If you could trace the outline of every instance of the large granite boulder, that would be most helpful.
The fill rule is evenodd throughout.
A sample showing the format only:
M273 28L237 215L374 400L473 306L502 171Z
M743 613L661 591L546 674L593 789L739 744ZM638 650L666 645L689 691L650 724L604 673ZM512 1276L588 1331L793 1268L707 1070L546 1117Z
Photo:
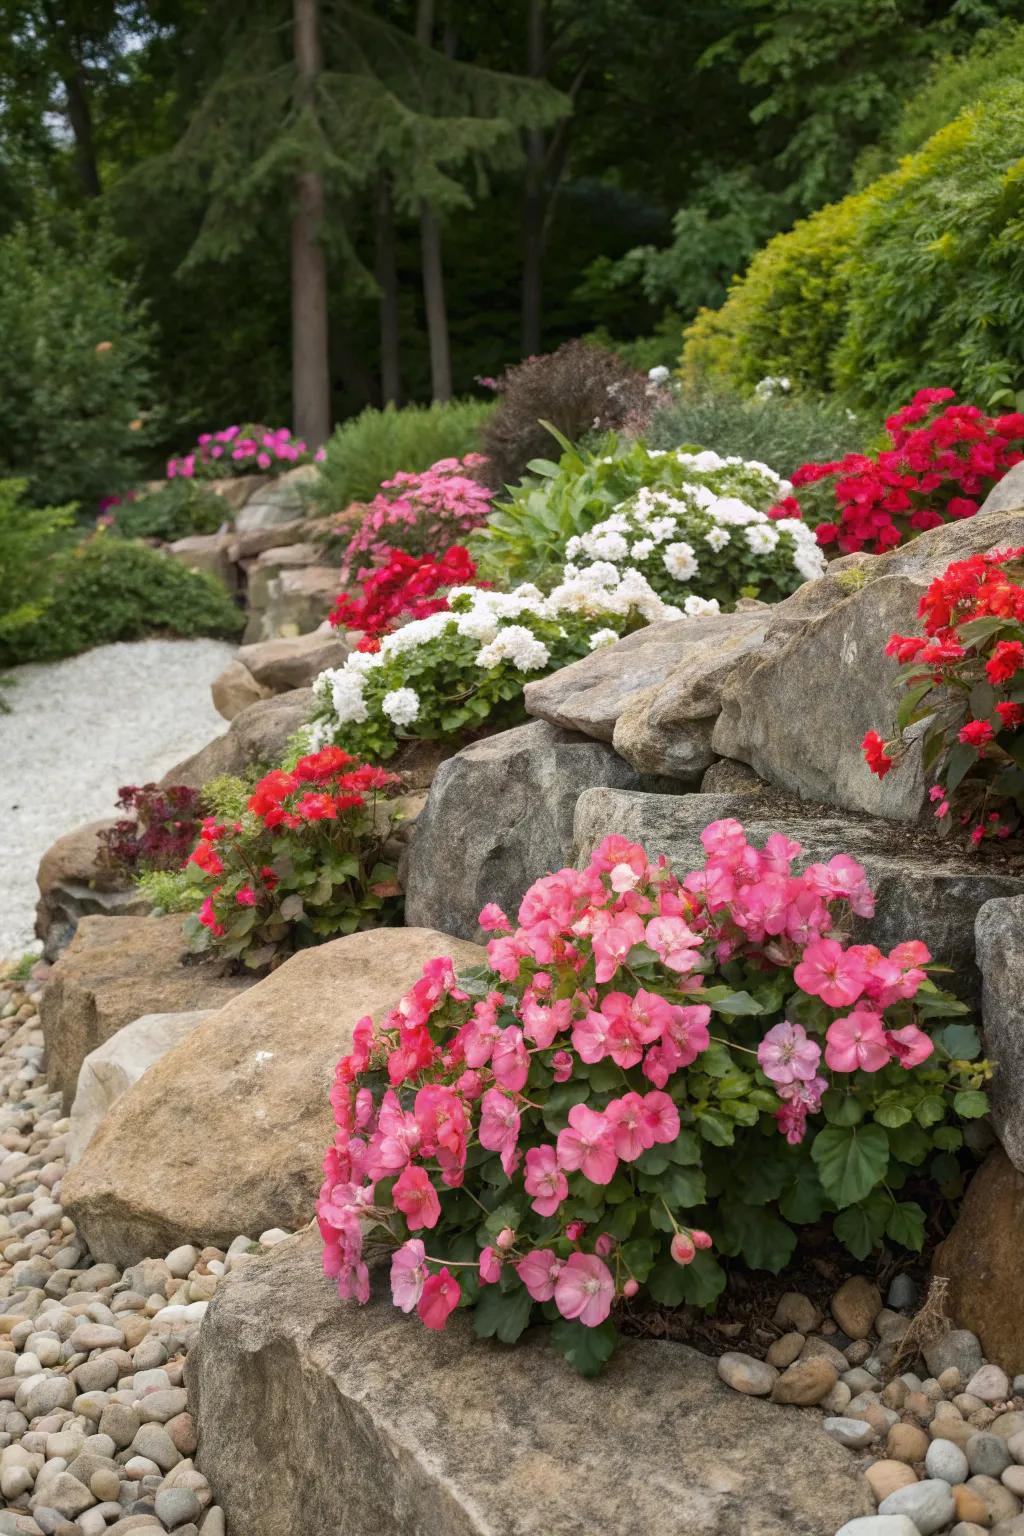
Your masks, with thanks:
M50 1086L62 1092L65 1112L70 1110L84 1059L124 1026L148 1013L184 1012L219 1006L254 984L251 976L227 976L216 962L195 962L185 951L181 916L116 917L92 915L83 918L73 939L54 966L39 1005L45 1045L47 1076Z
M511 1349L474 1339L468 1316L456 1311L443 1333L432 1333L391 1307L383 1272L375 1272L374 1299L365 1307L339 1301L333 1284L322 1275L318 1237L313 1233L290 1239L227 1277L217 1290L188 1363L189 1406L200 1432L197 1461L234 1531L266 1536L499 1536L830 1536L846 1520L874 1509L856 1459L812 1426L801 1412L733 1392L718 1379L714 1361L684 1346L664 1341L628 1339L596 1381L578 1377L537 1330Z
M310 487L317 477L316 465L303 465L274 478L260 477L260 482L248 497L236 514L235 527L237 533L246 534L255 530L290 524L304 517L307 511Z
M641 772L670 776L694 785L715 757L711 744L712 727L721 707L721 685L738 659L761 644L771 610L758 603L736 613L660 622L639 631L543 679L527 684L524 695L529 714L613 743L616 752Z
M275 694L309 686L323 670L342 666L349 653L350 647L343 634L328 625L323 625L304 635L277 638L239 647L235 660L245 666L260 686Z
M197 1009L189 1012L146 1014L120 1029L86 1057L80 1070L70 1117L67 1160L69 1165L78 1161L90 1139L117 1099L156 1061L210 1015L211 1010Z
M96 1260L125 1266L188 1241L225 1247L237 1236L277 1227L293 1230L309 1222L321 1182L322 1157L334 1133L328 1094L337 1061L350 1048L353 1027L364 1014L380 1017L419 976L427 958L450 954L457 966L478 963L483 951L441 933L416 929L380 929L348 936L296 954L265 979L209 1017L157 1061L113 1105L62 1186L62 1203Z
M876 895L876 913L872 919L854 919L853 938L886 948L915 937L927 943L936 960L955 968L954 987L963 994L977 994L979 980L974 961L974 917L991 898L1024 895L1024 879L997 871L937 840L888 823L787 804L780 810L770 795L756 792L729 794L654 795L598 787L581 794L576 810L574 831L575 859L581 868L604 837L617 832L643 845L652 854L666 853L679 873L702 867L705 857L699 835L708 823L731 816L742 822L750 841L760 847L774 830L801 842L805 862L826 861L837 853L847 853L863 864Z
M419 815L405 870L407 921L437 927L466 938L478 935L478 913L487 902L496 902L513 916L527 888L541 875L565 866L571 858L574 807L582 791L593 785L640 788L642 779L605 744L539 721L488 737L464 749L438 766L424 811Z
M929 530L884 556L851 556L833 563L826 575L806 584L772 610L763 644L735 664L722 689L722 708L711 741L716 753L749 763L762 778L803 797L898 820L915 821L925 805L925 783L915 750L882 781L870 773L863 761L860 743L868 728L886 733L896 709L897 662L883 653L891 632L916 632L918 601L932 579L954 561L975 552L1024 544L1024 513L997 512Z
M189 535L172 543L168 548L169 555L187 569L212 575L231 591L235 591L238 584L236 568L228 556L225 540L221 533Z
M236 515L258 491L267 487L268 479L264 474L228 477L205 482L203 489L218 495L225 501L230 512Z
M290 737L311 717L314 701L312 691L304 687L261 700L244 708L232 719L229 730L171 769L160 782L165 785L181 784L198 789L221 774L239 775L252 765L275 767L284 754Z
M270 691L260 685L245 666L237 660L232 660L211 683L211 699L218 713L229 722L249 706L270 696Z
M43 957L52 962L71 940L83 915L142 916L150 910L149 903L133 888L125 884L122 875L101 863L99 834L116 826L113 818L88 823L57 839L43 856L36 876L40 894L36 909L35 932L43 942Z
M250 575L248 590L249 615L243 638L246 645L280 636L293 636L314 630L326 619L336 600L340 584L337 566L311 563L292 566L281 564L255 567Z
M948 1278L947 1314L960 1326L977 1333L987 1358L998 1363L1011 1377L1024 1371L1024 1307L1021 1284L1021 1255L1024 1250L1024 1176L999 1148L988 1157L969 1185L951 1234L935 1253L934 1274Z
M997 512L1024 512L1024 462L1014 466L1000 479L989 493L979 510L979 515Z
M1024 985L1024 896L988 901L978 912L975 930L977 963L982 975L982 1011L986 1053L996 1065L991 1090L994 1127L1010 1159L1019 1171L1024 1172ZM1020 1323L1024 1330L1024 1311Z

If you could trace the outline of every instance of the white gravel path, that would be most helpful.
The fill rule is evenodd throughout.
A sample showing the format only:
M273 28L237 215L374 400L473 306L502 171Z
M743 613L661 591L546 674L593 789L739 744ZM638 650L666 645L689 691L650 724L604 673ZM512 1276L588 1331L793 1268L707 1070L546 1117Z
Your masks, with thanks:
M32 945L37 867L44 852L59 836L88 821L115 814L116 792L121 785L152 781L227 728L210 700L209 684L233 655L233 647L219 640L149 640L103 646L60 662L11 668L12 686L2 689L12 712L0 715L0 958L15 958Z

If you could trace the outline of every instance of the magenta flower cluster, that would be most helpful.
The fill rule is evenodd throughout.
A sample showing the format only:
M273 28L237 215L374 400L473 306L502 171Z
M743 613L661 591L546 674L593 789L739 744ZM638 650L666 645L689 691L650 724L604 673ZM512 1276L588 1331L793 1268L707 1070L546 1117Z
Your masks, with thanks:
M321 462L326 455L323 447L311 454L304 440L293 437L289 428L270 429L256 426L233 425L216 432L200 434L195 447L185 454L169 458L167 465L167 479L268 472L309 462Z
M483 456L472 452L461 459L453 458L441 459L424 472L402 472L383 482L377 495L369 504L356 503L344 513L343 530L355 527L343 556L343 581L362 580L375 566L386 564L393 548L418 556L439 554L453 544L462 544L467 536L486 521L494 493L472 476L486 462Z

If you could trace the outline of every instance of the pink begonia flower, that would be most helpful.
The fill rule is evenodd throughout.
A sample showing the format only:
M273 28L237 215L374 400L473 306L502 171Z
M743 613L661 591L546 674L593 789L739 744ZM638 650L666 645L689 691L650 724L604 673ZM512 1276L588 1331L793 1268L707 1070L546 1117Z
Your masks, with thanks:
M680 1131L680 1122L678 1109L672 1099L666 1093L659 1091L650 1091L643 1097L643 1116L655 1143L671 1144L678 1138Z
M874 1013L856 1011L832 1022L827 1029L825 1057L827 1065L835 1071L850 1072L858 1069L873 1072L885 1066L890 1058L890 1051L886 1041L881 1019Z
M638 884L642 876L627 863L621 863L614 866L609 873L609 882L613 891L621 894L634 889Z
M598 983L605 983L613 978L633 947L643 941L644 927L640 919L633 913L625 912L617 914L600 914L607 919L592 935L592 944L595 963L595 977Z
M647 943L658 955L668 968L682 974L690 973L699 962L702 936L693 932L682 918L663 915L650 919L646 926L645 935Z
M613 1146L618 1157L624 1161L634 1161L654 1144L654 1130L644 1113L644 1101L638 1093L630 1092L619 1099L613 1100L606 1106L605 1116L612 1129Z
M540 1302L550 1301L554 1296L556 1283L564 1264L550 1249L536 1249L515 1264L517 1273L533 1300Z
M555 1148L549 1145L528 1148L526 1155L526 1171L524 1185L526 1192L534 1197L532 1207L540 1216L547 1217L553 1215L568 1193L568 1184L565 1175L558 1166Z
M788 1083L797 1079L810 1080L815 1076L821 1057L820 1047L809 1039L803 1026L784 1020L770 1029L762 1039L757 1050L758 1062L765 1076L775 1083Z
M904 1069L910 1069L921 1064L933 1054L934 1046L929 1036L912 1024L895 1031L886 1031L885 1038L887 1044Z
M392 1255L390 1280L393 1304L405 1313L411 1312L420 1300L427 1275L424 1243L418 1239L409 1239Z
M550 1064L555 1082L559 1083L567 1081L571 1077L573 1068L572 1058L566 1050L559 1050L551 1057Z
M804 1104L797 1102L788 1102L782 1104L775 1114L776 1122L779 1130L790 1145L799 1145L804 1139L808 1111Z
M572 1033L573 1048L585 1063L591 1064L601 1061L607 1053L610 1022L602 1013L590 1010L585 1017L574 1022Z
M565 1171L582 1171L585 1177L595 1184L606 1185L614 1178L618 1161L612 1141L611 1128L605 1116L590 1109L585 1104L576 1104L568 1111L569 1126L557 1134L557 1155L559 1166Z
M511 928L510 921L502 909L495 903L487 903L481 911L478 918L479 925L484 931L491 932L498 930L508 932Z
M469 1100L479 1099L483 1091L483 1080L479 1071L468 1069L457 1079L456 1086L463 1097Z
M670 1246L670 1253L673 1260L681 1266L689 1265L694 1259L696 1255L696 1247L689 1234L684 1232L677 1232L672 1238Z
M494 1284L500 1279L501 1269L501 1261L497 1250L493 1247L488 1245L481 1251L479 1263L480 1284Z
M576 1243L586 1230L586 1224L582 1221L577 1219L568 1223L565 1230L565 1235L571 1241Z
M866 973L862 958L855 954L848 955L837 941L823 938L809 945L794 970L794 979L799 987L810 995L819 997L831 1007L850 1006L860 997L864 989Z
M601 1259L595 1255L576 1252L569 1256L556 1281L554 1291L555 1304L564 1319L580 1321L585 1327L597 1327L608 1317L614 1297L615 1286L612 1275Z
M545 1049L552 1044L556 1035L572 1024L572 1003L570 999L559 999L549 1007L534 1000L525 1002L520 1010L525 1036L539 1048Z
M434 1156L441 1147L459 1156L464 1152L469 1127L464 1104L454 1089L442 1084L431 1083L418 1090L414 1100L414 1116L420 1131L422 1149L426 1156Z
M425 1170L420 1166L408 1165L402 1171L393 1188L392 1200L395 1206L405 1215L408 1226L414 1230L425 1227L433 1229L440 1217L440 1202Z
M743 826L734 818L727 818L709 824L701 834L701 842L708 855L718 855L731 859L738 856L747 846Z
M518 1141L520 1132L521 1118L514 1101L504 1093L496 1089L490 1089L483 1095L478 1132L480 1144L487 1150L499 1153L504 1173L510 1178L518 1162Z
M417 1308L418 1315L426 1328L433 1330L441 1330L445 1327L448 1317L458 1304L461 1294L461 1286L445 1266L438 1274L429 1276L425 1283Z
M502 1087L512 1092L518 1092L524 1087L528 1077L530 1061L521 1030L515 1026L510 1026L499 1034L491 1054L491 1066L496 1082Z
M617 834L611 834L604 839L592 855L590 867L599 873L609 873L620 866L627 866L636 876L638 881L647 877L649 866L646 852L642 846L632 842Z

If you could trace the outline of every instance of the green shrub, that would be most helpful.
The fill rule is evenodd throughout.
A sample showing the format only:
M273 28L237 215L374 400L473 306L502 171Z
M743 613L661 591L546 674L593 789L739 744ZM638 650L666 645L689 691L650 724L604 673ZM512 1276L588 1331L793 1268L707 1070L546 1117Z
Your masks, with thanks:
M74 506L33 508L24 505L25 480L0 480L0 658L15 659L21 635L38 624L52 600L49 560L65 541L74 516Z
M411 405L398 409L390 405L381 410L369 407L337 428L329 440L317 480L311 488L313 501L322 513L340 512L354 502L372 500L383 483L399 471L419 472L446 458L458 458L480 450L481 429L494 409L493 402L467 399L428 405Z
M835 381L854 401L886 407L897 403L923 384L947 386L984 407L1011 401L1024 381L1024 80L1013 80L986 94L982 101L932 137L924 148L901 167L897 196L870 201L861 217L848 297L845 331L832 362Z
M177 870L151 870L143 872L135 881L136 888L142 897L151 903L154 908L165 913L185 913L197 911L203 901L202 893L191 882L185 869Z
M9 662L54 660L99 645L160 634L187 637L204 635L235 638L245 621L224 587L210 575L189 571L172 558L145 545L101 532L52 560L52 601L38 620L20 629L0 652L0 658Z
M225 500L195 481L175 479L132 500L123 502L116 508L115 519L118 532L126 538L153 538L171 542L195 534L214 533L231 515Z
M1024 379L1024 81L1017 79L988 90L979 102L931 137L922 149L864 190L822 210L771 242L757 255L720 310L702 312L687 332L682 363L683 379L694 388L708 379L749 391L765 376L786 374L798 388L821 393L834 388L863 409L888 409L923 385L950 387L985 407L1011 401Z
M687 444L766 463L787 479L803 463L829 461L862 449L870 435L869 426L843 405L831 399L804 394L773 394L764 399L744 396L723 386L710 386L698 391L684 391L654 414L644 437L651 448L672 449Z
M38 223L31 228L18 227L0 241L0 474L25 478L30 500L41 505L75 499L87 505L125 489L138 479L140 453L147 437L146 412L151 400L149 375L150 331L143 311L130 286L114 275L114 249L103 233L73 225L71 239L64 242L48 223Z

